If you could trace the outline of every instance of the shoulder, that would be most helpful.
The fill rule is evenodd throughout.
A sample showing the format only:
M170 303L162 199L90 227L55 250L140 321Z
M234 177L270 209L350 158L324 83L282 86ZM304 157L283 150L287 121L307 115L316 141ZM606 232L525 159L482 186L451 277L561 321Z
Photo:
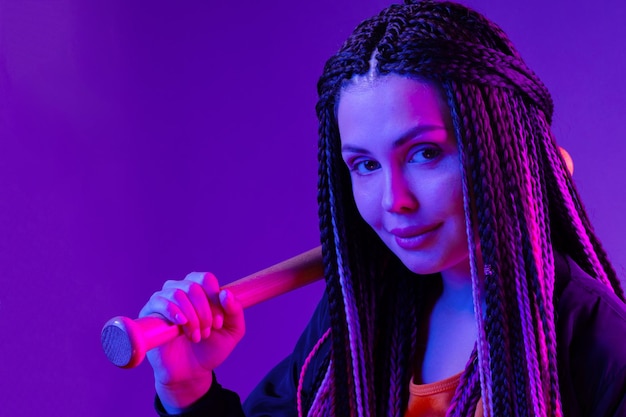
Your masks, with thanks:
M556 274L555 310L560 386L565 409L573 407L582 411L583 415L611 415L610 411L623 397L623 391L626 386L626 350L624 346L626 342L626 304L615 295L610 288L587 274L572 260L566 257L555 256Z
M564 331L571 331L571 338L578 339L583 336L590 337L587 343L612 350L617 346L626 358L626 351L619 345L623 345L626 329L626 304L616 296L610 288L587 274L570 258L560 256L555 259L556 267L556 287L555 312L557 316L557 324L560 322L574 327L559 328ZM623 342L616 346L613 342L619 341Z

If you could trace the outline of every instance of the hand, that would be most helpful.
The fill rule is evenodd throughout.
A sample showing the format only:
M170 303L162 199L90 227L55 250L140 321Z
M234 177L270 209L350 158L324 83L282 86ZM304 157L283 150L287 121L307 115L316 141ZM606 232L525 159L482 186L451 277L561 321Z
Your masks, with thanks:
M146 305L142 309L139 316L143 317L152 314L158 314L170 321L183 327L184 334L171 342L147 352L147 357L154 371L157 394L168 412L179 410L189 406L207 392L212 382L212 371L226 359L246 332L242 306L232 293L226 290L220 291L218 281L212 273L190 273L184 280L166 282L161 290L153 294Z

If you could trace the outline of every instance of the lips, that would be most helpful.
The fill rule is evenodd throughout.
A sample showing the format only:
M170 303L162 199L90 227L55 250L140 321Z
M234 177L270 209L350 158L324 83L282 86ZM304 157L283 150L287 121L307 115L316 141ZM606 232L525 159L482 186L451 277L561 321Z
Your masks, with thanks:
M437 230L441 227L441 223L428 226L415 226L403 228L394 228L389 231L394 237L394 239L399 247L409 250L413 250L418 249L426 244L430 238L434 236Z

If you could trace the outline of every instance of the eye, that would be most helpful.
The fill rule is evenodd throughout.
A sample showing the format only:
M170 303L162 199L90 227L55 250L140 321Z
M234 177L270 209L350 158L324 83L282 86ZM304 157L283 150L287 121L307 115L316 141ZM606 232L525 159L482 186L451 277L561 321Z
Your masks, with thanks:
M359 175L366 175L371 173L375 171L380 168L380 164L374 160L362 159L364 160L357 160L351 163L350 167L350 171L354 172Z
M414 153L411 154L409 161L411 163L427 163L437 159L441 154L442 152L440 148L432 145L424 145L416 148Z

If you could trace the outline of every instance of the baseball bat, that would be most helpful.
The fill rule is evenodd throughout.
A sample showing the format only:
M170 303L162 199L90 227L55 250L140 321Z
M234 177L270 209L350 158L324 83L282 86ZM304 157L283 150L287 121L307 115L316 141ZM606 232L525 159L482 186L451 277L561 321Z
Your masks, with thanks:
M113 364L123 368L133 368L140 364L143 360L147 351L166 343L183 334L182 326L173 324L157 314L136 319L119 316L107 321L102 330L101 337L101 343L106 356ZM226 285L221 288L230 290L240 302L246 308L319 280L323 277L323 270L321 246L308 251Z

